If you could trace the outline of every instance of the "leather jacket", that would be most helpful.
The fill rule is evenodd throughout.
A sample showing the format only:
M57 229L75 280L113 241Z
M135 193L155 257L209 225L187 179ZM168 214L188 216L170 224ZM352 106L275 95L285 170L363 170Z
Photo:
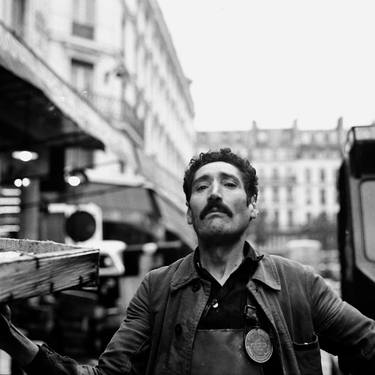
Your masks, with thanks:
M194 338L200 317L207 303L210 292L210 283L198 277L193 261L193 253L171 265L154 270L147 274L130 303L124 320L99 359L98 366L78 365L75 361L59 355L46 346L42 346L37 356L26 370L28 374L97 375L151 374L156 375L169 374L190 375L190 371ZM265 255L247 285L248 290L259 304L271 324L280 363L281 373L285 375L308 375L322 374L320 348L336 354L345 356L346 364L353 374L375 374L375 322L363 315L357 310L341 300L319 275L315 274L311 268L281 257Z

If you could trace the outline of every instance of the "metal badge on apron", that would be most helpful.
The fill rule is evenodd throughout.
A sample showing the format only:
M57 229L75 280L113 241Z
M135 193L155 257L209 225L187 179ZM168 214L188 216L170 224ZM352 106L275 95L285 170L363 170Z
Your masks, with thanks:
M252 360L256 362L261 364L267 362L271 358L273 351L273 347L269 336L267 332L260 328L253 328L246 334L245 339L245 348L247 353Z
M256 308L249 304L245 306L245 313L246 321L248 326L252 327L245 336L244 340L244 344L246 352L251 359L257 363L262 364L266 362L271 358L273 351L273 346L269 335L264 329L260 328L260 324L259 319L257 315Z

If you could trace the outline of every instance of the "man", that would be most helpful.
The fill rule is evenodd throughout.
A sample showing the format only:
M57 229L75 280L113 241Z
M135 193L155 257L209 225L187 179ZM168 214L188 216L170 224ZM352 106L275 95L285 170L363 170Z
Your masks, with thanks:
M195 252L169 266L153 270L146 276L127 309L126 317L99 360L97 367L79 365L73 360L59 355L46 346L38 347L26 338L3 316L0 320L0 347L7 351L29 374L121 375L126 374L177 374L182 375L223 374L322 374L320 359L320 348L345 356L346 365L353 373L364 374L375 373L375 323L340 299L310 268L279 257L258 254L246 241L248 225L256 217L257 179L255 170L248 161L238 157L227 148L216 152L201 153L197 159L193 159L185 173L184 184L187 206L187 218L197 234L198 246Z

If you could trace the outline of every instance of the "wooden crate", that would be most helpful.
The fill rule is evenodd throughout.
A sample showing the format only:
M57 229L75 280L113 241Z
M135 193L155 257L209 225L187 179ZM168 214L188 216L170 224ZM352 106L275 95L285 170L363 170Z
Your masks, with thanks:
M83 285L89 282L97 282L99 262L99 250L69 245L48 241L41 241L21 240L5 238L0 238L0 302L4 302L46 294L69 288Z

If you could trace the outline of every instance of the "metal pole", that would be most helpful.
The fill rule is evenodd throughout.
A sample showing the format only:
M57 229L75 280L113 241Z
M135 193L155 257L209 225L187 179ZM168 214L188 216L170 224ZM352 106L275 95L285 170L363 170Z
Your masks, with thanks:
M21 205L20 224L20 228L19 237L34 240L39 240L39 223L40 217L39 206L38 202L40 202L40 183L39 179L31 179L29 186L23 186L21 192Z

